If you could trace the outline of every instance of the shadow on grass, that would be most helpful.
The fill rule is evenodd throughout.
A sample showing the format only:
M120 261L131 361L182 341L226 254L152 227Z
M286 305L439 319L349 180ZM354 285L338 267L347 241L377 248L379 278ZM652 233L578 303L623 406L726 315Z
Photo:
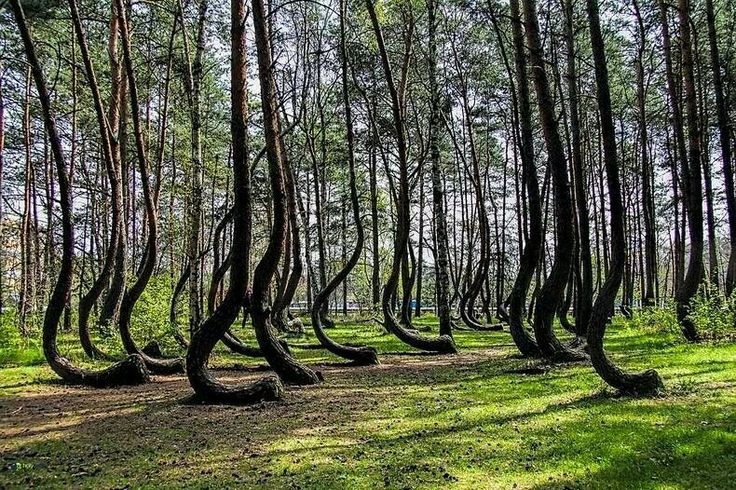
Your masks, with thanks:
M727 360L716 360L703 367L699 356L688 357L673 351L656 353L694 382L695 392L652 399L637 399L612 395L586 365L561 366L535 376L513 373L527 363L494 345L494 349L452 356L388 355L386 365L346 369L332 362L324 362L326 383L315 387L289 388L282 402L245 407L203 405L194 399L184 377L160 378L150 385L110 391L44 385L42 392L3 398L0 413L0 469L0 487L54 486L103 487L166 485L209 487L321 488L440 487L509 488L515 483L524 488L549 488L607 486L618 488L665 486L727 488L736 472L736 389L736 366ZM260 377L260 370L249 367L242 370L217 369L222 382L247 383ZM708 375L727 372L725 383L704 393ZM711 349L710 358L728 351ZM619 354L623 348L612 342L610 347Z

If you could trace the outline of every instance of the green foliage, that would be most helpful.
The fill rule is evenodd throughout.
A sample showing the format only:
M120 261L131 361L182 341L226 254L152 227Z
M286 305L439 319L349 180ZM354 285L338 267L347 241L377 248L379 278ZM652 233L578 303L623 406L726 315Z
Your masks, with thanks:
M714 341L733 340L736 336L736 295L729 298L724 296L717 288L706 284L692 300L690 315L702 337L707 340ZM643 309L636 314L634 318L628 325L633 328L637 328L649 333L658 333L681 339L681 332L676 313L674 302L670 302L663 307Z
M638 311L633 320L628 324L634 328L639 328L645 332L676 335L680 335L680 330L677 319L674 304L670 303L663 307L653 308L646 308Z
M152 340L156 340L165 350L176 349L177 345L172 337L168 318L172 287L168 275L154 275L136 305L131 322L131 331L134 338L140 347Z
M711 285L703 285L700 294L696 295L691 304L691 315L699 332L705 339L712 340L736 339L736 295L727 298L718 288Z
M5 366L24 365L28 366L43 363L44 359L41 347L40 340L32 337L28 338L22 337L16 324L16 318L11 310L0 315L0 366Z

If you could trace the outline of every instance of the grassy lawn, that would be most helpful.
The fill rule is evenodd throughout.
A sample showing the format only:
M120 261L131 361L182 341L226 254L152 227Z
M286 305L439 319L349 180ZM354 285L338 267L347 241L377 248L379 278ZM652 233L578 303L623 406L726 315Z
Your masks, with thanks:
M736 481L736 344L686 345L671 335L647 333L619 323L610 330L606 343L614 359L631 369L657 367L668 390L660 399L633 399L613 396L588 365L542 366L518 358L508 333L457 332L461 353L455 356L429 356L412 353L370 324L340 326L331 332L335 338L365 341L380 348L382 365L362 368L344 367L320 350L292 349L300 358L324 372L325 383L316 387L288 388L284 401L253 407L212 407L189 403L190 389L184 377L157 378L147 386L102 391L61 385L43 363L0 368L0 487L52 486L102 488L149 487L338 488L733 488ZM261 362L219 352L212 364L221 378L233 382L252 381L262 375ZM294 339L291 344L314 343L314 338Z

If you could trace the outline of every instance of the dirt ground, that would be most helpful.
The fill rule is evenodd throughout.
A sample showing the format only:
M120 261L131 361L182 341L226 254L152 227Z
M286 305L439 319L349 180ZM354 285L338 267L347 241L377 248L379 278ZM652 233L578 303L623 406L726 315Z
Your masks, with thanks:
M55 381L24 382L4 387L18 392L0 399L0 486L52 485L95 486L122 488L160 481L219 485L216 472L224 470L227 483L267 483L274 470L268 465L279 452L272 449L276 440L291 446L303 438L339 439L345 444L360 444L360 433L350 434L356 425L377 416L378 406L392 406L391 396L400 395L403 386L441 382L457 375L472 368L473 364L500 356L499 349L487 349L450 356L436 356L416 354L383 355L381 366L351 367L332 364L312 366L322 372L328 382L312 387L288 387L283 401L243 407L202 405L192 401L190 388L184 376L154 377L154 382L139 386L105 390L65 386ZM264 375L265 367L230 366L214 369L218 378L226 383L248 383ZM297 468L306 458L298 449L288 451Z

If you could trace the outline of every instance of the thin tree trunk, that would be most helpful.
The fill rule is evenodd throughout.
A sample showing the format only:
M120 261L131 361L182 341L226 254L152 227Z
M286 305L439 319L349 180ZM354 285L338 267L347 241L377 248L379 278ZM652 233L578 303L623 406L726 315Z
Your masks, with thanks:
M736 281L736 193L734 189L734 174L730 135L728 109L723 90L723 79L721 73L721 64L717 39L716 22L713 0L705 0L708 31L709 49L713 80L713 89L715 97L724 179L724 189L729 226L730 252L725 281L725 287L726 295L730 297L733 292Z
M440 107L441 99L437 78L438 72L437 46L436 37L438 0L428 0L429 44L430 110L429 133L430 157L432 164L432 193L435 233L436 263L436 283L437 299L436 303L439 320L439 331L440 335L452 336L452 323L449 293L449 265L447 220L445 208L445 190L442 176L439 129L442 115Z
M391 271L384 287L382 298L382 307L384 318L384 326L402 341L418 349L448 353L456 352L455 344L451 337L443 335L436 339L428 339L405 329L396 321L391 304L392 297L398 284L401 264L408 251L410 213L409 204L408 161L404 117L398 90L394 80L393 74L379 21L372 0L366 0L366 5L377 42L383 70L390 94L394 129L397 142L399 175L398 198L396 204L397 220ZM408 56L403 63L408 64Z
M312 324L315 334L322 345L332 353L344 358L351 360L357 365L379 364L377 353L374 347L348 346L337 343L328 336L322 327L322 305L341 282L344 282L359 260L362 253L364 242L364 228L361 220L355 168L355 149L353 121L348 80L348 59L346 35L347 24L346 0L340 0L340 46L342 95L345 113L349 179L350 198L356 235L356 243L350 258L332 280L328 283L326 288L318 292L315 296L311 311Z
M122 342L127 352L131 354L137 354L142 357L148 369L157 374L169 374L182 372L184 368L182 358L167 359L157 359L143 352L136 344L130 332L130 322L135 305L142 294L150 279L157 261L157 245L158 223L156 205L149 180L149 165L140 118L140 111L138 95L138 90L133 67L132 50L128 25L123 0L116 0L118 10L121 16L120 30L125 68L127 79L135 141L138 170L140 174L147 222L147 234L143 256L139 269L137 278L124 294L120 309L120 330Z
M574 194L577 213L576 218L577 229L578 263L576 269L575 330L577 335L585 335L591 313L593 298L593 285L592 262L587 196L585 189L586 174L583 165L582 148L579 115L574 19L574 0L566 0L565 7L567 55L567 75L571 136L571 153L574 183Z
M690 253L685 279L676 293L677 315L685 338L692 342L700 341L700 337L693 320L689 317L691 301L698 292L704 274L703 253L704 246L703 225L703 202L701 160L702 143L700 130L697 97L695 82L693 52L691 37L689 0L678 0L679 18L682 58L682 67L685 93L689 148L689 154L681 160L684 165L682 172L687 202L686 206L690 239Z
M652 188L652 167L649 156L649 144L646 109L646 96L644 62L644 56L646 49L646 29L639 8L638 0L633 0L638 26L639 42L636 61L637 81L637 97L639 124L641 160L642 202L642 211L644 227L644 251L645 261L643 274L644 278L642 301L645 307L655 306L657 297L655 287L658 267L657 254L657 245L654 198Z
M0 65L0 237L3 237L3 226L4 222L3 207L3 193L4 159L5 125L5 107L3 86L4 80L2 65ZM4 262L0 257L0 317L4 311L4 299L3 295L4 289L3 283L4 279Z
M124 188L123 179L125 151L125 122L124 114L128 114L125 99L127 87L118 47L120 25L122 18L114 0L111 3L111 12L108 43L108 56L111 69L111 91L108 112L108 122L110 132L111 160L108 171L108 178L112 195L111 204L113 208L124 209ZM112 273L106 277L102 278L104 287L110 282L104 298L98 323L103 327L116 323L118 319L120 305L125 288L126 250L126 221L121 213L116 220L112 220L109 247L109 253L115 256Z
M526 327L524 320L524 312L528 292L535 269L539 266L543 243L542 228L542 211L536 165L535 161L534 142L531 119L531 108L527 69L527 63L519 0L510 0L516 73L520 132L519 151L522 162L522 181L526 189L528 204L528 236L520 259L519 270L512 289L509 305L509 322L511 335L521 354L527 357L535 357L541 355L536 341Z

